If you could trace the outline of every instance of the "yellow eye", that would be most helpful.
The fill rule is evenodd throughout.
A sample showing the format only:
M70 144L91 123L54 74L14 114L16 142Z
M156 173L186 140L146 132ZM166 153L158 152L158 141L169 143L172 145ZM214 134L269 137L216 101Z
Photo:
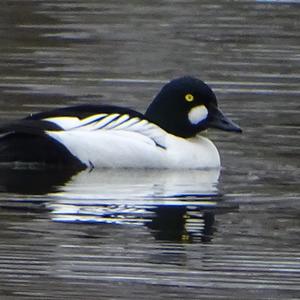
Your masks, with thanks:
M192 102L194 100L194 96L191 94L186 94L185 96L185 100L189 102Z

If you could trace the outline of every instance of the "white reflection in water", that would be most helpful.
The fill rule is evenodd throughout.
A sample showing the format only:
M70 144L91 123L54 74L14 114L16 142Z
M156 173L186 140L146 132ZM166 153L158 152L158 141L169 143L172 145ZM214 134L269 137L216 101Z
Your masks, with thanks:
M153 218L158 208L169 209L174 211L175 207L183 209L182 215L188 213L193 215L199 217L199 209L206 207L214 207L216 204L216 200L212 198L217 195L217 186L219 175L219 170L134 170L100 170L96 171L84 171L73 177L65 186L61 187L61 191L51 194L52 201L48 205L52 212L52 219L56 221L81 222L99 222L125 224L132 223L143 223Z
M112 169L102 170L84 171L74 176L66 185L61 188L61 192L55 193L55 196L70 199L81 199L122 200L145 199L177 197L193 195L207 195L216 193L217 189L216 185L218 181L220 171L218 169L208 170L135 170L124 169L118 170Z

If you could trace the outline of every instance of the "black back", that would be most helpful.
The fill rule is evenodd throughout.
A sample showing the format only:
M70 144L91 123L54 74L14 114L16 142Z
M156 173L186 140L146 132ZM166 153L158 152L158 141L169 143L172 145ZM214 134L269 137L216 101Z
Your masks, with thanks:
M53 117L64 116L78 117L79 119L83 119L92 115L104 113L111 114L113 113L126 114L130 115L132 117L138 117L144 120L145 116L144 115L134 110L128 108L111 105L92 105L86 104L88 105L79 105L56 109L48 111L35 114L29 116L24 120L39 120Z

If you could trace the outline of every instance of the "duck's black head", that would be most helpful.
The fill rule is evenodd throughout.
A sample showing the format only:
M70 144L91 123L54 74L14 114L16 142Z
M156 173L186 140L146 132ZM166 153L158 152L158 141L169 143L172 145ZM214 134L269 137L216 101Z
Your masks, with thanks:
M199 132L211 127L218 128L227 131L241 132L240 127L234 123L224 115L218 107L217 100L215 95L209 86L202 81L193 77L180 77L182 78L175 79L166 84L161 90L150 105L145 114L147 118L168 132L177 136L184 137L190 137L194 136Z

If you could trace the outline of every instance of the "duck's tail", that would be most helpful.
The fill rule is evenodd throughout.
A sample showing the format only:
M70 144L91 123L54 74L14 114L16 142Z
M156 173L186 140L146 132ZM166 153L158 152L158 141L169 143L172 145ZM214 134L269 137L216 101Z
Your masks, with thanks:
M52 128L47 128L45 122L41 123L36 121L34 122L29 122L26 120L0 128L0 163L12 163L16 162L27 163L33 163L78 168L83 168L82 163L70 153L64 145L47 135L45 131Z

